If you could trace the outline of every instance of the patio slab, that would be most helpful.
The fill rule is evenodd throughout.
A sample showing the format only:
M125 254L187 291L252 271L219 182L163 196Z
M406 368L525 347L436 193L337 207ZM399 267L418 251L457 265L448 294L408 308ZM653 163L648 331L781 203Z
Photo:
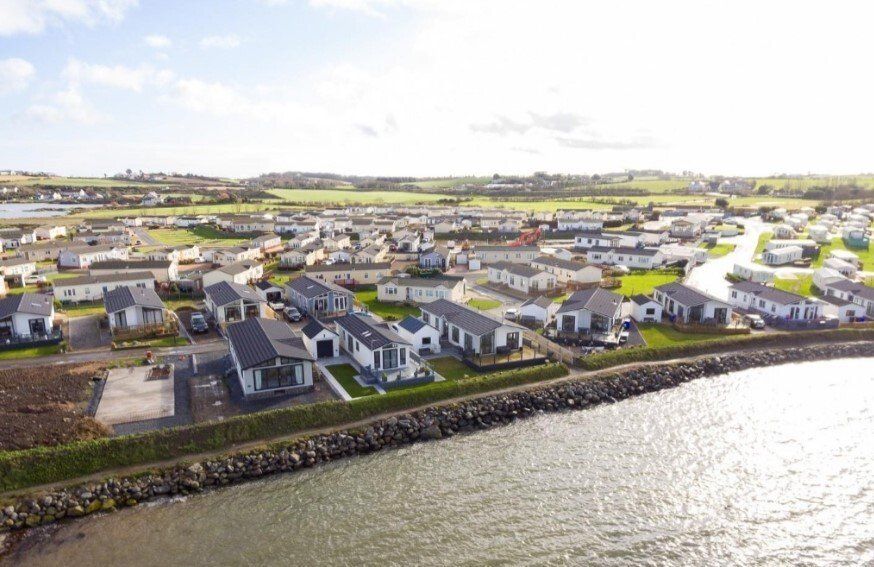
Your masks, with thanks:
M153 419L157 419L173 416L175 412L174 373L172 364L167 376L155 377L151 374L155 366L144 366L110 369L95 418L100 421L109 425L120 424Z

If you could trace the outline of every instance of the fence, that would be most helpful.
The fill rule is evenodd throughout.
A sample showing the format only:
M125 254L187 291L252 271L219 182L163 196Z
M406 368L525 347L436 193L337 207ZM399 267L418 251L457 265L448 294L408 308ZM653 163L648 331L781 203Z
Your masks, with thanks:
M536 345L547 357L551 357L558 361L568 364L573 364L577 356L572 350L557 344L536 333L525 333L523 339L523 343L527 341L531 346Z
M178 326L176 320L171 320L160 323L148 324L114 328L112 332L114 340L123 341L148 337L174 335L178 333Z
M63 338L62 330L56 329L49 333L34 335L23 335L11 336L0 339L0 351L6 351L27 348L59 344Z

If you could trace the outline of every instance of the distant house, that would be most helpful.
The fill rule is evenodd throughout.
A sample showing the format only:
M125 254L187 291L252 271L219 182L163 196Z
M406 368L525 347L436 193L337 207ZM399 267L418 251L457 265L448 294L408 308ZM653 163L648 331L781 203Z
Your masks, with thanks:
M105 293L116 288L129 286L149 289L153 289L155 285L154 275L150 272L129 272L105 275L87 275L64 279L59 279L53 282L54 298L62 303L76 303L84 301L97 301L102 299Z
M420 306L422 321L436 328L449 343L460 348L466 353L479 355L513 351L522 348L523 327L504 321L496 320L470 308L444 299L440 299Z
M264 275L263 265L259 262L251 260L245 260L226 265L205 273L202 278L204 287L223 281L239 284L246 284L250 282L259 280Z
M520 306L520 322L528 324L532 324L547 325L554 319L560 305L544 295L539 297L528 299Z
M340 355L339 342L339 335L332 329L324 325L317 318L310 318L308 322L302 329L303 341L307 350L314 359L320 359L336 357Z
M588 265L584 263L547 256L541 256L534 259L531 264L532 267L546 272L555 275L559 283L570 283L596 284L600 282L602 275L602 269L596 266Z
M439 277L423 278L392 276L381 279L377 284L377 300L384 302L399 302L410 301L418 303L425 303L443 298L458 302L462 301L466 293L466 281L462 278Z
M354 314L347 314L334 321L340 340L341 347L364 369L372 372L379 377L381 382L391 382L405 379L410 363L409 351L412 344L400 336L385 323L376 323L372 318Z
M255 238L250 241L250 247L259 249L263 252L274 251L282 248L282 244L281 237L275 234L264 234Z
M123 286L106 292L103 298L105 309L108 316L111 331L133 329L164 324L167 318L167 310L163 302L153 289L147 288Z
M332 265L317 265L305 268L305 274L311 278L343 285L375 284L385 277L391 275L391 262L379 262L377 263L360 263L356 264L344 263L336 263Z
M731 322L732 312L731 305L680 282L672 282L655 287L652 297L663 307L663 312L672 318L684 323L727 325Z
M861 308L861 312L856 315L858 317L874 318L874 288L861 283L854 282L846 280L829 283L824 290L826 295L854 303Z
M0 273L5 279L18 281L24 286L24 279L36 272L36 266L35 262L24 258L14 258L0 261Z
M622 244L622 236L615 234L597 232L584 232L575 235L574 240L574 247L577 249L589 249L595 247L608 248L617 247Z
M106 245L90 246L84 245L80 246L68 247L58 253L58 263L59 267L83 269L88 268L92 263L109 260L128 260L128 248Z
M408 316L396 323L389 324L396 333L412 345L414 351L421 354L428 353L437 353L441 352L440 339L440 334L437 329L412 316Z
M43 225L34 229L34 234L37 240L52 240L58 238L63 238L67 236L67 230L66 226L60 225Z
M17 295L12 295L0 300L0 343L8 341L26 339L35 340L52 334L54 312L54 305L52 296L41 294L24 293Z
M264 317L266 313L266 302L249 286L221 281L204 288L205 304L207 309L217 324L222 325L253 318Z
M632 309L631 316L635 321L642 323L656 323L661 321L662 317L662 305L649 296L638 294L630 297Z
M501 262L506 262L528 264L540 255L540 249L536 246L523 246L495 245L479 245L474 248L475 254L482 264L486 265Z
M69 243L63 242L52 242L48 241L20 246L17 251L19 255L31 261L38 262L53 260L58 260L61 251L69 247Z
M304 275L285 284L286 295L293 306L296 307L304 313L314 317L329 316L336 316L351 312L354 302L354 294L348 290L330 282L318 280Z
M659 267L664 264L664 255L658 248L632 248L628 247L606 248L597 246L589 249L586 254L587 261L591 263L609 265L621 265L629 268L646 269L651 269Z
M767 283L773 281L775 274L773 269L768 267L749 262L740 262L733 265L732 275L742 279L759 283Z
M141 272L148 271L152 273L156 281L160 283L175 281L179 280L178 267L178 263L174 261L150 260L105 260L91 263L89 267L89 274L94 275L108 275L122 273Z
M702 233L702 228L700 224L686 219L681 218L673 221L670 228L670 235L677 238L686 239L693 239L699 237Z
M557 330L565 332L591 334L609 332L621 319L623 296L599 287L596 287L575 292L564 301L558 309L556 314Z
M803 249L798 246L787 246L780 248L776 248L769 250L765 250L762 254L762 262L767 265L783 265L795 262L801 260L803 253Z
M384 245L374 244L364 248L352 254L352 263L382 263L386 258L389 251L389 247Z
M258 317L254 317L228 325L227 331L229 350L243 394L248 398L298 393L310 390L313 385L313 376L312 363L314 358L307 350L302 339L295 334L288 325L280 321Z
M213 263L223 266L230 264L247 260L258 260L262 255L262 251L258 248L252 248L232 247L213 251L212 256Z
M435 268L446 271L453 264L454 254L446 246L436 246L427 251L421 253L419 259L419 264L420 268L429 269Z
M730 285L729 302L735 307L759 313L767 317L772 317L790 321L807 320L815 320L821 317L822 303L818 300L753 282L743 281Z
M488 281L494 284L505 285L512 289L524 293L532 293L549 291L555 289L558 285L556 276L532 266L501 261L488 265Z

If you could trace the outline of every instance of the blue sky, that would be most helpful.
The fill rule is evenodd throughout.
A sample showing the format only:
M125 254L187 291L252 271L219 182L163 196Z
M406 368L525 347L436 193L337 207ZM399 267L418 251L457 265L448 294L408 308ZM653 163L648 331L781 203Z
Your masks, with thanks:
M400 0L245 0L202 2L114 0L0 0L0 168L48 170L63 174L99 175L129 168L240 176L290 169L390 175L454 175L546 171L586 172L649 167L710 173L763 174L786 172L856 173L873 170L867 136L874 129L867 39L871 10L865 2L649 2L637 0L620 3Z

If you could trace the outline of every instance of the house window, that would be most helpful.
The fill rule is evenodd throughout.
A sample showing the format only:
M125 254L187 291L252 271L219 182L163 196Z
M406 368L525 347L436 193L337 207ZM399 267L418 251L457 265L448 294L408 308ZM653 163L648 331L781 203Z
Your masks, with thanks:
M428 313L424 312L423 311L421 319L426 323L430 323L430 316Z
M654 315L655 313L655 308L647 308L645 312L647 316L648 315Z
M381 356L380 351L374 351L373 355L374 359L374 367L375 369L379 369L381 365Z
M452 341L456 343L460 342L459 334L459 330L457 327L453 326L452 328L451 326L451 333Z
M421 341L421 344L424 345L430 345L431 343L431 337L423 337Z
M239 306L231 306L225 308L225 322L235 322L241 320L241 311Z
M255 369L255 390L265 390L286 387L299 386L304 384L304 373L302 364L288 364L286 365Z

